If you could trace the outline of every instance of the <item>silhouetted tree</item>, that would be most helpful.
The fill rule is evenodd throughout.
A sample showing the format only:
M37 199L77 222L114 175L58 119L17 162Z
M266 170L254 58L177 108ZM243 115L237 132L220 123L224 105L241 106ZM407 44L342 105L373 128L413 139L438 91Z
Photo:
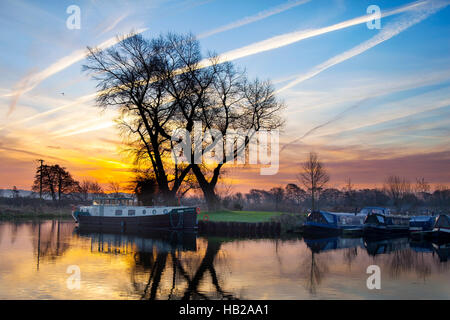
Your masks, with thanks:
M299 175L298 178L303 184L311 193L311 209L313 212L316 208L315 196L317 192L324 188L324 187L330 178L323 165L319 160L317 154L311 151L307 159L302 166L302 171Z
M42 180L42 192L50 196L54 201L61 200L64 195L68 195L73 194L79 192L79 183L73 179L70 173L64 168L57 165L45 165L41 166L35 176L34 185L33 183L32 190L35 192L40 192L41 182Z
M137 161L145 162L153 168L159 191L169 201L174 202L177 193L191 169L204 195L210 210L215 210L219 201L215 190L223 165L228 162L233 162L248 144L253 134L261 130L271 130L280 127L282 123L279 113L283 105L277 101L274 90L270 82L248 81L244 73L236 71L232 63L219 61L216 55L204 60L201 53L198 41L191 35L181 35L170 34L148 41L138 34L121 40L117 45L106 50L89 49L88 63L83 70L90 71L98 82L99 94L97 100L99 105L106 108L117 107L121 110L121 128L129 140L130 150L134 152ZM187 143L190 135L192 147L196 121L203 123L201 130L203 135L213 130L224 136L228 129L238 130L245 135L243 142L238 149L218 155L217 162L209 162L195 163L194 156L200 147L200 154L212 151L219 140L213 137L210 144L200 144L189 154L184 155L190 164L173 161L170 156L174 146L180 143ZM184 138L173 139L171 134L174 128L184 131ZM225 147L226 139L222 139L222 150L227 150Z
M148 206L155 205L155 200L158 189L158 185L153 173L149 171L137 171L134 179L132 183L132 188L139 202L140 202L144 205Z
M89 199L89 195L96 196L98 196L104 193L103 189L97 181L90 180L86 179L85 179L80 183L79 190L79 191L85 201Z
M384 189L387 194L391 199L393 201L393 205L400 211L403 203L406 199L407 195L411 194L411 186L410 182L405 179L407 178L402 178L398 176L392 175L386 178L386 180L384 185Z

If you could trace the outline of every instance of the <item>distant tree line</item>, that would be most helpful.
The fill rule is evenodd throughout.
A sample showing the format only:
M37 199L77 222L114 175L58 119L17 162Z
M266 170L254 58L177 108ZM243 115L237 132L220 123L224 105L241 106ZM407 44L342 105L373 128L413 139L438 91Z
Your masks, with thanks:
M341 189L331 188L326 188L316 195L315 210L327 210L339 212L359 212L364 206L376 206L389 207L396 213L408 214L448 212L450 208L450 188L443 186L439 186L433 191L424 191L417 185L409 184L406 179L395 176L389 176L383 188L365 189L349 189L347 185ZM283 187L275 187L268 190L252 189L247 193L237 193L222 198L222 207L232 210L259 210L263 211L308 212L312 207L312 194L296 184L290 183ZM401 186L397 185L398 181L402 181Z

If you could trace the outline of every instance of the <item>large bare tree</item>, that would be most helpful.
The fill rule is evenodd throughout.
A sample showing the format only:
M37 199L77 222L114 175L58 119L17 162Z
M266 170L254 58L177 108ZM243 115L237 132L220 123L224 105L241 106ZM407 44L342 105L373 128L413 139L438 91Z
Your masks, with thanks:
M167 203L174 203L176 194L186 176L190 170L190 166L179 165L170 161L171 142L170 137L170 123L174 116L175 108L174 104L168 100L168 95L165 89L167 79L162 78L162 65L160 59L160 53L163 49L157 40L151 41L145 39L138 34L127 38L125 36L118 44L106 50L89 48L88 62L82 69L92 74L92 78L97 81L98 94L96 103L103 108L117 108L120 112L120 126L129 149L135 157L136 164L150 165L154 172L159 191Z
M279 113L283 106L276 98L270 81L249 81L244 72L237 70L231 62L221 62L214 54L205 59L201 54L199 43L193 35L168 34L151 40L147 40L138 35L127 38L114 47L103 51L90 49L89 63L83 69L93 72L93 78L97 80L99 89L98 104L104 107L119 107L122 113L121 128L129 138L128 145L140 162L148 161L154 171L159 191L167 196L167 200L173 199L192 172L211 210L217 209L218 199L215 190L223 165L234 161L238 155L244 152L256 131L277 129L283 124ZM229 137L237 140L244 137L243 143L229 152L224 152L214 161L196 161L196 155L213 151L220 143L220 149L226 151L227 134L231 129L240 133L241 137ZM188 161L184 162L175 161L170 155L175 145L185 143L191 143L191 153L184 155ZM198 143L196 123L201 123L200 133L203 137L214 131L224 139L217 139L215 135L210 135L210 141ZM186 137L173 139L174 129L182 129Z
M322 163L319 159L317 153L314 152L310 152L306 161L302 165L302 172L298 176L299 181L310 191L311 197L311 209L312 211L316 210L316 193L321 191L330 179L328 174Z

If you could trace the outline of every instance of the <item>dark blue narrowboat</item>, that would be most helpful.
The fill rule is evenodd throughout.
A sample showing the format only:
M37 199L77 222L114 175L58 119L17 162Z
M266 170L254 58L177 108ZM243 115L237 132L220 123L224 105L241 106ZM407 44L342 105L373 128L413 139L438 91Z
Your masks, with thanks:
M409 229L411 232L430 231L432 230L434 226L436 221L436 217L434 216L414 216L410 218L409 225Z
M364 224L364 236L387 236L407 234L409 233L409 224L410 218L406 216L393 215L380 211L372 210L367 214Z
M450 240L450 215L444 214L440 214L437 219L433 229L431 233L432 238L434 238L440 240Z
M362 229L365 217L366 216L360 214L356 215L351 213L339 213L323 211L313 211L308 215L305 223L303 229L303 233L310 236L316 236L337 235L341 234L344 229Z

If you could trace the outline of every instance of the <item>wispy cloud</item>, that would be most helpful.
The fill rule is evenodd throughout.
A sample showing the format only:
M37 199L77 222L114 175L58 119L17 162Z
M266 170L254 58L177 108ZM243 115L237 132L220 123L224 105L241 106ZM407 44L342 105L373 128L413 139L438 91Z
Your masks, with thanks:
M297 77L297 78L281 88L277 90L278 93L290 88L298 84L315 76L333 66L345 61L366 51L387 40L388 40L404 31L410 27L422 21L444 7L450 4L449 2L435 1L430 1L427 6L422 6L415 12L402 17L391 23L388 23L377 35L353 48L338 55L313 68L313 69L308 72Z
M295 7L306 3L312 0L298 0L296 1L290 1L281 5L260 12L255 15L249 16L244 18L228 24L206 32L201 34L197 35L197 38L200 39L208 37L212 35L231 30L252 23L262 20L269 17L283 12Z
M9 110L8 115L12 112L20 96L36 87L40 83L49 77L82 60L86 57L87 53L86 49L79 49L60 59L43 70L29 75L19 81L11 93L4 95L12 97ZM116 44L122 40L117 37L112 37L97 46L100 49L105 49ZM135 31L133 34L141 33L147 30L147 28L143 28ZM132 36L130 35L124 37Z
M376 18L376 14L370 14L351 19L329 26L316 29L302 30L288 33L277 36L261 41L221 54L219 58L223 61L229 61L238 59L278 48L292 44L303 40L346 28L371 21ZM419 10L421 7L436 3L432 0L425 0L411 3L398 8L385 11L381 13L381 17L385 17L398 14L405 12ZM207 65L209 61L205 60L203 64Z

